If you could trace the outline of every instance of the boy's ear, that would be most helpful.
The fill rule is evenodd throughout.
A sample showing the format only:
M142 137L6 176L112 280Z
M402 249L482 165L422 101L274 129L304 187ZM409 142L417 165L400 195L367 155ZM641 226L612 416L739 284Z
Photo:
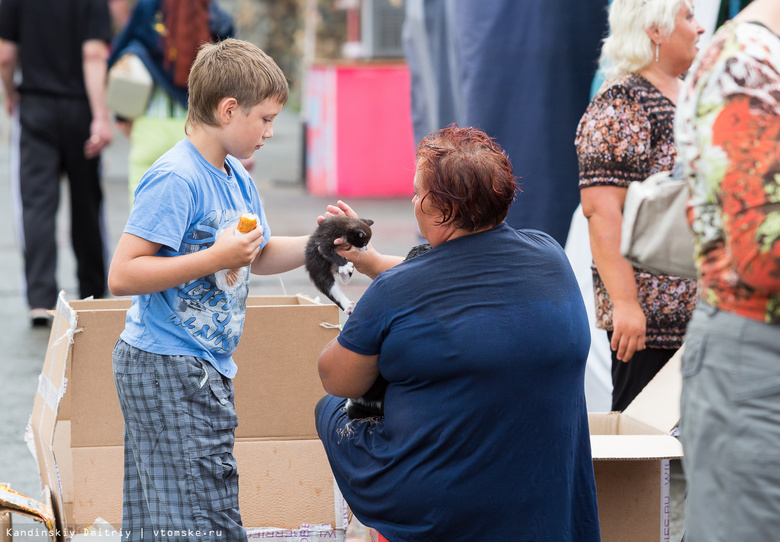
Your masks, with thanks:
M227 124L231 121L238 110L237 100L232 97L227 97L220 100L217 107L217 116L222 124Z

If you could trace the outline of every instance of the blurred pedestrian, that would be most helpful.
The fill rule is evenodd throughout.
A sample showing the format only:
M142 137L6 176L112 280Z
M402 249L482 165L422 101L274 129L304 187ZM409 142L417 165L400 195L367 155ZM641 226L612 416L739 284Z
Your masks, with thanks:
M697 43L704 30L694 17L692 0L612 0L609 16L610 32L603 45L601 61L608 79L588 107L580 122L575 142L579 160L582 209L587 219L593 260L593 280L597 328L606 329L612 352L612 410L622 411L666 363L682 344L686 326L696 302L696 281L669 275L655 275L632 266L620 253L622 211L628 185L633 181L642 181L652 174L673 169L677 152L673 135L675 106L682 82L680 78L692 63L698 51Z
M690 188L689 219L694 233L700 292L699 302L687 329L682 365L683 380L680 433L685 452L683 460L688 492L685 508L686 542L776 541L780 530L780 301L780 87L780 3L776 0L755 0L715 34L707 50L702 51L685 82L674 128Z
M233 19L212 0L138 0L127 23L113 43L109 67L128 54L134 54L143 62L155 84L146 111L134 119L119 119L118 125L130 139L130 150L128 158L128 178L129 200L132 206L135 191L142 176L157 159L184 137L184 125L187 114L187 77L199 47L205 43L231 37L234 33ZM245 165L251 164L251 158Z
M13 118L11 157L11 176L18 235L25 262L24 285L32 325L46 325L49 321L47 310L55 307L58 291L56 279L57 253L55 220L60 198L60 181L63 171L68 177L70 193L71 239L76 258L80 297L103 297L106 291L106 235L103 229L100 151L111 142L112 135L109 113L105 104L106 62L111 35L111 21L106 0L1 0L0 9L0 72L6 96L6 109Z

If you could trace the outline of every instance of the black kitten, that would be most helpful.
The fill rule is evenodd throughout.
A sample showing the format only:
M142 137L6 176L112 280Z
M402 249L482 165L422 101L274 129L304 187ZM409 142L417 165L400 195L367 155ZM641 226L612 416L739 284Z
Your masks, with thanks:
M384 398L388 383L381 374L380 374L370 389L361 397L348 400L346 404L346 411L349 418L356 419L384 416ZM431 249L430 245L426 243L414 247L410 250L405 259L407 260L425 253Z
M336 281L337 275L342 283L348 282L352 275L355 266L336 252L335 240L342 237L351 245L359 249L365 249L370 240L372 234L370 226L374 223L369 219L353 218L342 216L333 216L324 220L310 237L305 250L305 266L309 276L315 286L344 311L349 315L352 311L354 305L341 290Z

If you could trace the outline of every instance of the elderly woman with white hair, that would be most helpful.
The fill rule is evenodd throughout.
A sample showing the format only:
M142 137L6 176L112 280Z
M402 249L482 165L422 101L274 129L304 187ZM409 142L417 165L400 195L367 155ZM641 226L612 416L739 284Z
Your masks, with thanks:
M610 32L602 47L601 64L607 79L591 102L579 124L575 142L578 154L580 175L579 183L583 213L587 217L593 261L593 276L597 326L607 331L612 353L612 410L622 411L681 346L687 323L696 304L696 281L675 276L656 275L634 267L620 254L622 211L628 184L633 181L642 181L652 174L674 169L677 152L673 134L675 106L682 84L681 76L689 69L698 51L697 43L704 30L694 17L692 0L613 0L609 14Z

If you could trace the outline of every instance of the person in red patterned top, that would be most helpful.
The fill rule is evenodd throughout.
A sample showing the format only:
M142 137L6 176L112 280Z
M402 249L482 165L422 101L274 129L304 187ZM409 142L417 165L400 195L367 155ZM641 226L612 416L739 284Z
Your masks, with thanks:
M588 107L578 126L575 143L578 153L580 176L579 182L583 212L587 218L594 264L593 271L597 326L607 331L612 351L612 410L622 411L681 346L687 324L696 302L696 281L675 276L657 275L633 267L620 254L622 211L628 184L633 181L642 181L652 174L673 169L677 152L673 134L675 105L681 84L681 76L690 66L698 52L697 41L704 31L695 18L691 0L613 0L609 15L610 33L603 44L601 62L608 78Z
M687 330L682 365L683 380L680 429L688 494L686 506L686 542L749 541L776 541L780 530L780 335L780 1L756 0L719 30L693 66L682 91L675 128L681 159L691 189L688 218L693 230L701 296Z

